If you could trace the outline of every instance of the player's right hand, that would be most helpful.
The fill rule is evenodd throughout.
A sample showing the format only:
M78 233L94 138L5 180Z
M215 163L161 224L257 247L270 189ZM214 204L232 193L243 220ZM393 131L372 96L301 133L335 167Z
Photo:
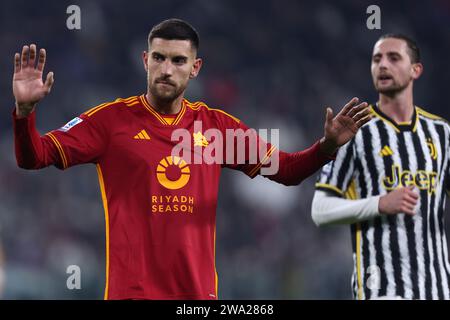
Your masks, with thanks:
M53 71L47 74L45 82L44 83L42 78L46 57L46 53L45 49L40 49L38 60L36 65L36 44L32 44L29 46L24 46L22 50L22 54L15 53L14 60L13 92L16 102L16 112L19 117L27 116L34 108L36 104L50 92L54 82Z
M414 190L414 186L409 186L396 189L392 191L387 194L380 197L379 204L379 213L384 214L390 215L395 214L404 213L408 215L415 215L415 207L417 204L419 196Z

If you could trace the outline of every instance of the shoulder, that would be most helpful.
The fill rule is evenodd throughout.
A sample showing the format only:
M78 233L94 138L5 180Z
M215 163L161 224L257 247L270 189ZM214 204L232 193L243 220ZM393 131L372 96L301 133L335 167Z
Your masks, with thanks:
M125 98L118 98L113 101L108 101L95 106L82 113L81 117L88 119L98 118L102 118L113 113L117 113L132 106L140 104L139 96L132 96Z
M437 123L439 123L439 122L447 125L448 127L449 123L446 119L445 119L442 117L431 113L427 111L420 107L416 106L416 111L418 115L418 117L433 121Z
M184 101L186 105L187 108L189 108L194 112L196 112L207 115L209 117L215 118L220 121L227 122L233 122L238 125L241 121L237 118L221 109L217 108L212 108L210 107L205 103L201 101L191 102L186 99Z

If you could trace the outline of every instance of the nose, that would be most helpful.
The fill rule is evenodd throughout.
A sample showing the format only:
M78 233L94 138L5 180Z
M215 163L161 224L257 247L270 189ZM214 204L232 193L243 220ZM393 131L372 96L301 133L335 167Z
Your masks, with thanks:
M383 70L387 69L387 59L384 57L382 57L379 62L378 65L379 69L383 69Z
M161 72L163 75L170 76L173 74L173 66L170 60L168 59L167 59L162 63L161 68Z

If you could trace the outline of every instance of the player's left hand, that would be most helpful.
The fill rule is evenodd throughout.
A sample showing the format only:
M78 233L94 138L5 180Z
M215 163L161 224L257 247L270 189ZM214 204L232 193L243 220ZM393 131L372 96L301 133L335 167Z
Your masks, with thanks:
M355 136L359 128L369 121L372 117L367 103L365 102L359 104L359 99L355 97L346 104L336 116L333 116L333 112L331 108L327 108L326 115L326 119L324 127L324 136L320 142L321 151L327 154L331 155L335 153L339 147L345 144Z

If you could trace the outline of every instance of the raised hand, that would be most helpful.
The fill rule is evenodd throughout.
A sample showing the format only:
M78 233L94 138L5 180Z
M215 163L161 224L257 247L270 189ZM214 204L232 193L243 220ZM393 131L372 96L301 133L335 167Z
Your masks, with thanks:
M15 53L14 60L13 91L16 102L16 112L19 117L23 117L31 113L37 103L50 92L54 81L53 72L48 73L44 83L42 77L46 59L46 53L45 49L40 49L38 60L36 65L36 44L32 44L29 46L24 46L22 50L22 54Z
M346 143L355 136L359 128L369 121L371 118L370 111L366 102L358 104L359 100L358 98L353 98L347 103L335 117L333 116L333 112L331 108L327 108L326 119L324 127L324 137L321 141L321 150L328 154L333 154L338 148Z

